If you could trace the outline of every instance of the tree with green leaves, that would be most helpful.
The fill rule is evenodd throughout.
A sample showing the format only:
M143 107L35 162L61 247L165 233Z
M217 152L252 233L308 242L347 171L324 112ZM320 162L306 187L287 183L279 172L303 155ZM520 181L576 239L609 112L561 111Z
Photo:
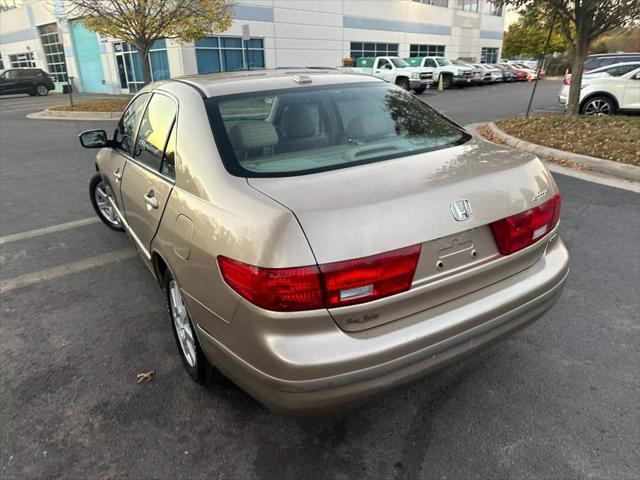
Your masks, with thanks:
M232 23L233 5L230 0L65 0L69 7L68 16L82 18L85 26L101 35L109 35L136 46L142 60L144 84L151 82L151 71L149 52L155 41L163 38L186 42L202 38L208 35L228 29Z
M570 45L567 41L564 36L559 33L559 26L557 21L554 27L553 32L547 52L545 52L546 41L548 36L548 29L540 28L540 24L542 20L540 13L536 8L526 8L516 23L513 23L506 32L503 41L503 55L505 58L522 57L538 57L544 53L565 53L570 49Z
M568 115L574 116L579 113L579 100L584 61L587 56L590 43L602 34L620 27L626 27L640 21L640 0L496 0L498 3L512 5L522 10L533 9L539 12L539 28L548 31L552 24L558 29L558 33L565 39L569 46L569 52L572 58L572 73L567 110Z

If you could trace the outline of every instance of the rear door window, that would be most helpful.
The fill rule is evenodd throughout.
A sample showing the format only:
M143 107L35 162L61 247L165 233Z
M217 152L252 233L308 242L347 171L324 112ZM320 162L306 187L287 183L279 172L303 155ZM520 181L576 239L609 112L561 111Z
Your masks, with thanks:
M151 169L158 172L160 171L164 149L177 112L177 106L175 101L171 98L162 94L154 93L148 104L141 121L137 137L134 158Z
M629 65L624 65L612 67L606 70L606 71L610 76L617 77L624 75L638 68L640 64L633 64Z

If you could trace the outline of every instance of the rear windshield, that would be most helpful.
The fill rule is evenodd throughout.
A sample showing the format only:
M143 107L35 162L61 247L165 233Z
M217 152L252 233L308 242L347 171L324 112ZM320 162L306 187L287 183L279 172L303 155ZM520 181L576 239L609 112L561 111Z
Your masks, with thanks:
M466 142L470 137L463 129L436 112L410 93L392 85L381 83L366 83L320 87L307 86L282 90L209 98L205 103L216 142L226 168L234 175L249 177L299 175L416 154L449 147Z

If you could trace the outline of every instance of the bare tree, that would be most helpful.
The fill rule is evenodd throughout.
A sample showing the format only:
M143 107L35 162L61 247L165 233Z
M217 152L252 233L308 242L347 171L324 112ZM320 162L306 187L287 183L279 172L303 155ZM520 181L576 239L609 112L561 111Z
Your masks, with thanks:
M102 35L109 35L134 45L141 56L142 61L144 84L151 82L151 67L148 53L155 41L165 38L181 41L191 41L205 37L210 34L228 29L232 22L233 4L230 0L66 0L66 4L70 7L67 14L71 18L80 16L86 27Z

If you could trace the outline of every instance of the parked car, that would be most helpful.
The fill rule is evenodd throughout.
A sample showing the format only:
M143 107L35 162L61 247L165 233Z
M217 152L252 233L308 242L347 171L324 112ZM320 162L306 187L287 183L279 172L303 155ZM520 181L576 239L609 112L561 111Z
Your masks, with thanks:
M526 81L528 78L528 74L529 74L528 70L524 70L516 67L514 65L510 64L501 63L500 66L510 69L513 72L515 81Z
M640 61L615 64L599 68L583 74L580 91L579 110L582 115L608 115L623 111L640 111ZM567 106L571 79L564 79L558 98L560 103Z
M190 377L199 384L222 373L271 408L294 412L326 411L357 402L409 382L519 330L543 314L557 300L568 273L568 253L558 235L561 197L556 183L539 158L476 138L405 90L374 77L317 70L261 71L259 77L242 72L187 77L148 85L131 100L111 137L103 129L81 133L82 146L100 149L90 187L91 200L99 218L109 227L127 232L165 294L178 352Z
M377 57L373 58L365 57L354 59L355 67L342 66L338 69L344 72L370 75L401 87L407 90L412 90L417 94L423 93L426 88L433 82L433 69L411 66L401 58L397 57Z
M608 53L591 55L584 61L584 73L597 69L619 63L628 62L635 62L640 61L640 52L630 52L628 53Z
M516 62L512 62L514 63L510 63L511 66L519 69L527 73L527 80L534 80L539 77L541 80L544 76L544 72L536 68L532 68L525 64Z
M512 68L510 66L506 65L495 64L491 64L491 66L500 70L501 70L502 74L502 79L503 81L508 83L512 82L516 80L516 75Z
M619 63L640 61L640 52L631 53L610 53L590 55L585 61L583 67L583 74L593 70ZM564 83L570 83L571 77L570 69L567 69L563 78Z
M463 60L450 60L455 65L462 67L466 69L470 69L472 72L472 78L471 85L479 85L483 83L482 79L483 75L483 70L472 65Z
M493 83L504 80L503 79L502 71L499 69L486 64L472 64L477 68L481 69L483 73L482 80L485 83Z
M0 95L25 93L34 96L46 96L48 92L54 89L54 78L49 74L43 70L38 68L9 68L11 69L0 70Z
M473 73L472 69L467 67L456 65L452 61L445 57L410 57L405 59L410 65L425 68L429 68L433 69L433 79L435 83L439 83L442 77L443 88L446 89L456 86L461 87L473 83Z

